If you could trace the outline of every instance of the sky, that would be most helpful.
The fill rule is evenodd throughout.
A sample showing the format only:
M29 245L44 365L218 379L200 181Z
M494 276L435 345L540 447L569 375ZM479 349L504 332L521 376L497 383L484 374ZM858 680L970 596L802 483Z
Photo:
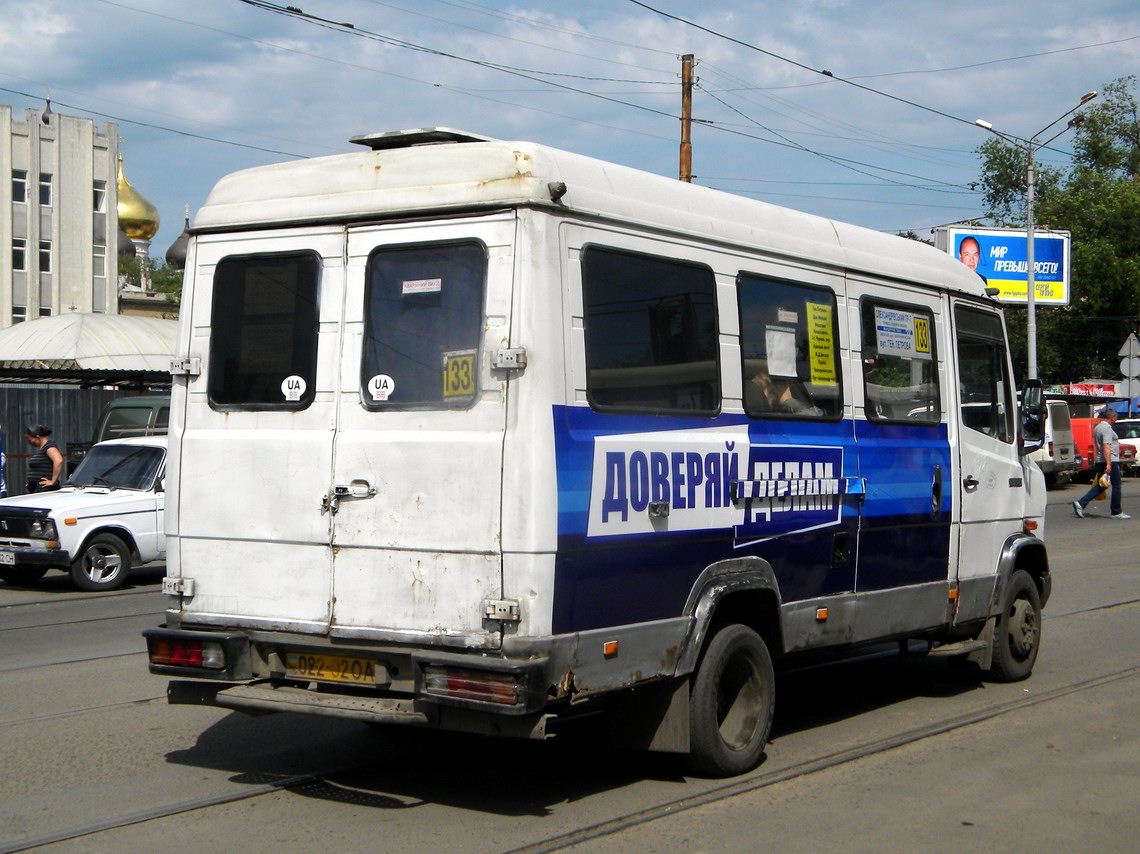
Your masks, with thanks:
M501 139L534 141L674 177L678 175L682 54L695 56L693 181L700 184L892 233L911 231L928 240L935 226L975 219L983 213L976 148L988 137L975 118L1015 136L1030 138L1076 105L1083 94L1140 69L1140 2L1121 0L944 3L937 0L560 0L285 0L0 0L0 104L42 110L48 96L54 111L117 124L126 177L160 212L162 223L150 253L160 258L182 230L186 205L192 218L217 180L229 172L267 163L360 150L348 138L367 133L442 125ZM1067 164L1066 134L1038 156L1047 165Z

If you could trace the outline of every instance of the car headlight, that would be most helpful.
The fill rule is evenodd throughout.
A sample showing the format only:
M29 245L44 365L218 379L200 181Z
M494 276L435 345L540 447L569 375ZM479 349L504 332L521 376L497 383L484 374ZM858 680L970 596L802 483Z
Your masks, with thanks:
M43 520L35 520L31 522L29 532L31 537L39 539L44 539L53 540L57 539L57 532L56 527L53 521L48 518Z

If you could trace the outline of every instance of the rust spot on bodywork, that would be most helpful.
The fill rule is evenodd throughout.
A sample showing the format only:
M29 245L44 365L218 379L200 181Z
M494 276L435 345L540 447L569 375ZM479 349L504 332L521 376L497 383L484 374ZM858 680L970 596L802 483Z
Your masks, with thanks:
M513 152L515 160L515 174L509 177L480 182L477 186L480 187L489 186L505 182L519 182L530 179L535 177L531 169L530 158L526 153L517 150Z
M573 670L568 670L562 677L557 684L550 687L548 694L554 699L560 699L577 694L579 689L575 685Z

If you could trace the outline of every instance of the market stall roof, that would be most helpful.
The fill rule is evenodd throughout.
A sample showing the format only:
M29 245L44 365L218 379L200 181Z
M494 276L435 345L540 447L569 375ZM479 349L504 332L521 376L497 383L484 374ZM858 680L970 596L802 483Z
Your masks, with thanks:
M176 320L134 316L70 313L19 323L0 331L0 382L57 383L90 386L168 387L170 383L169 369L176 342L178 324Z

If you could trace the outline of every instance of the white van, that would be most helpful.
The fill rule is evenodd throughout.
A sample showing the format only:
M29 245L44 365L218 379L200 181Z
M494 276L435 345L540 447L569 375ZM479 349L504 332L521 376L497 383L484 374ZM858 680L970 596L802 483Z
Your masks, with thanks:
M1038 465L1044 475L1047 489L1067 484L1081 467L1081 461L1077 453L1077 448L1072 429L1068 404L1062 400L1045 400L1046 412L1045 430L1042 446L1028 456Z
M357 138L367 151L246 170L221 180L196 218L187 264L172 400L165 628L147 631L151 671L172 676L169 699L253 712L298 711L383 723L542 738L552 720L603 708L620 743L685 754L703 774L739 774L759 762L773 716L773 663L801 653L920 638L946 654L972 654L999 679L1023 679L1033 668L1050 577L1043 539L1044 478L1024 456L1002 311L970 270L928 246L548 148L437 129ZM1023 430L1040 438L1041 406L1029 404Z

